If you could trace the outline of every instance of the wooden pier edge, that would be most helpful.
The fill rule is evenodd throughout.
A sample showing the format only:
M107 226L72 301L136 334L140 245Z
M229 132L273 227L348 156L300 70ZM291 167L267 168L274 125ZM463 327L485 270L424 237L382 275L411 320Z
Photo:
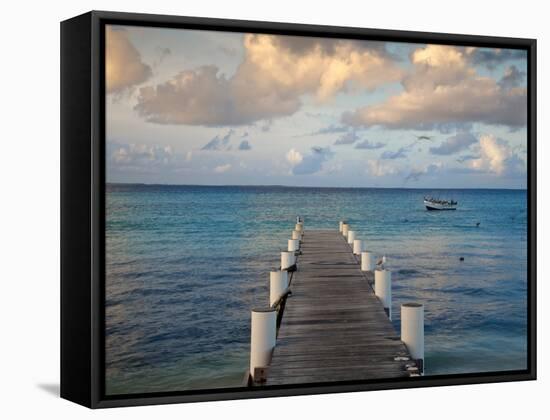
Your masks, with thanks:
M278 312L276 345L273 350L270 365L260 369L261 375L254 382L248 370L243 381L243 386L286 385L308 384L326 382L396 378L419 376L422 372L395 330L373 288L374 273L361 271L361 260L353 254L353 246L336 230L304 230L300 250L296 257L297 271L291 273L289 286L275 306Z

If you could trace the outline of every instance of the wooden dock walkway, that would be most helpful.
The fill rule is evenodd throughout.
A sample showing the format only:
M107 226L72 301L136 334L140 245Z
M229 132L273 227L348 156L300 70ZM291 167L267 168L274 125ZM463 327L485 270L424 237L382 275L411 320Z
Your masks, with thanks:
M275 385L406 377L417 372L408 351L387 316L381 303L375 295L366 275L362 272L345 239L337 230L306 230L302 242L302 254L298 258L298 271L294 273L290 287L292 293L286 302L265 385Z

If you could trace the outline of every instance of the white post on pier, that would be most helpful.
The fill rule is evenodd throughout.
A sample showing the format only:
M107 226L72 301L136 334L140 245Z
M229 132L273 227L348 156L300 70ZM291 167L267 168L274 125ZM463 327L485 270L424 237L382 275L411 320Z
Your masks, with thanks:
M365 242L364 241L359 239L355 239L353 242L353 254L357 255L361 255L361 254L364 250L365 246Z
M361 270L364 271L373 271L376 269L376 265L375 256L372 252L368 251L363 251L361 254Z
M262 369L257 369L266 367L270 364L273 350L276 344L276 324L277 314L274 309L253 309L251 312L251 337L250 360L250 374L253 381L258 382L265 379L261 373Z
M289 240L288 241L288 251L290 252L294 252L299 251L300 246L299 241L298 239L291 239Z
M296 261L296 256L295 258L294 252L284 251L282 252L281 253L281 270L285 270L294 265Z
M286 271L276 270L278 271L270 271L270 292L269 303L271 307L280 297L285 291L288 287L288 272Z
M292 233L292 239L295 239L300 240L301 238L301 233L297 230L293 230Z
M401 339L407 347L412 358L416 360L420 372L423 373L425 368L424 357L424 308L423 304L413 303L406 303L401 305Z
M343 229L343 225L347 223L344 221L340 221L339 224L339 232L342 233Z
M355 240L355 234L356 232L352 230L348 230L347 235L347 240L348 244L353 245L353 241Z
M342 233L344 237L346 237L348 236L349 228L349 224L345 223L342 226Z
M392 304L391 271L386 269L376 269L375 272L375 283L374 281L375 294L381 301L388 316L391 321L392 317Z
M302 222L295 224L295 230L300 231L298 232L303 232L303 224Z

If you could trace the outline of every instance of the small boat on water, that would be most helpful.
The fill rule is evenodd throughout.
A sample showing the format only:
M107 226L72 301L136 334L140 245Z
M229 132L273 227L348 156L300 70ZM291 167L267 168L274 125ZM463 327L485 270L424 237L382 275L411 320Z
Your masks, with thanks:
M424 204L427 210L456 210L459 202L452 200L444 200L438 199L431 197L424 197Z

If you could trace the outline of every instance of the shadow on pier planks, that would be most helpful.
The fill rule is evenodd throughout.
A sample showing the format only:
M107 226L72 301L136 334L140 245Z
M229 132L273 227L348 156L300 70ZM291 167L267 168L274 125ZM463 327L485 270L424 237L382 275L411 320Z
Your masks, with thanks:
M302 254L299 258L298 269L292 280L292 294L287 300L267 378L267 385L298 384L321 382L407 377L412 373L406 369L413 365L406 347L401 341L357 262L343 236L336 231L307 230L302 241Z

